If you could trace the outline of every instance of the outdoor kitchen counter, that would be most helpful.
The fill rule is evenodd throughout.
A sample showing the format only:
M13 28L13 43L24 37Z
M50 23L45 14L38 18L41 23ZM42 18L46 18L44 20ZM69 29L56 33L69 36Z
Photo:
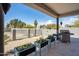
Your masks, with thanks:
M53 35L55 38L55 40L59 40L62 42L70 42L70 35L75 35L72 33L60 33L58 34L59 38L60 39L57 39L56 35L57 37L57 34L53 34Z

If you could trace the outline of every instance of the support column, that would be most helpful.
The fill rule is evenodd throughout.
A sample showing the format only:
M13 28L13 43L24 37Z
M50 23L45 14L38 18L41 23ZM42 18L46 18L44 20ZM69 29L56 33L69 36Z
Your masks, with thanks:
M12 29L11 30L11 40L16 40L16 29L14 28Z
M59 38L59 18L57 18L57 41Z
M4 54L4 18L2 6L0 3L0 56L3 56Z
M32 30L28 29L28 38L30 38L31 37L30 32Z

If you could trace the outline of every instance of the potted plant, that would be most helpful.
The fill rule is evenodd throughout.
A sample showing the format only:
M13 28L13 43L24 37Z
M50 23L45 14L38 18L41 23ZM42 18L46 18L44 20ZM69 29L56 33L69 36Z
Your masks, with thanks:
M40 56L41 54L41 48L42 48L47 45L48 45L48 41L42 38L39 38L41 39L34 42L34 43L37 49L36 50L38 49L39 53Z
M50 35L46 38L48 39L52 42L56 41L55 40L54 36Z
M14 55L17 56L17 55L20 56L24 56L28 55L33 52L37 50L36 49L35 45L34 45L30 43L28 44L27 44L20 46L14 48Z
M48 40L48 44L50 48L51 47L51 43L54 42L54 45L55 44L54 40L55 42L55 40L54 36L50 35L46 38Z
M47 45L48 43L48 41L42 38L40 38L40 40L35 41L35 45L41 47L41 48Z

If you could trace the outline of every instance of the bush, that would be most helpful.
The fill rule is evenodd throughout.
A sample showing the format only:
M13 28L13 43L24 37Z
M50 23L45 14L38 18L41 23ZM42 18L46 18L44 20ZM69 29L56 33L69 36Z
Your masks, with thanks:
M42 43L46 41L48 41L42 38L39 39L41 40L34 41L38 43Z
M52 36L50 34L47 38L47 39L51 39Z
M27 28L34 28L34 26L28 24L26 27Z
M19 46L15 48L19 51L21 51L28 48L32 46L32 44L30 43L28 44L27 44L20 46Z

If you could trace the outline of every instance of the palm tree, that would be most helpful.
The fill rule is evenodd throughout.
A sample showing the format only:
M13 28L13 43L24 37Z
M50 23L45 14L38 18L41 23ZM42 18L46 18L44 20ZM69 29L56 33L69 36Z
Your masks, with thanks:
M38 24L37 20L34 21L35 31L35 37L36 35L36 29Z
M37 28L38 23L36 19L34 22L35 29L36 28Z

